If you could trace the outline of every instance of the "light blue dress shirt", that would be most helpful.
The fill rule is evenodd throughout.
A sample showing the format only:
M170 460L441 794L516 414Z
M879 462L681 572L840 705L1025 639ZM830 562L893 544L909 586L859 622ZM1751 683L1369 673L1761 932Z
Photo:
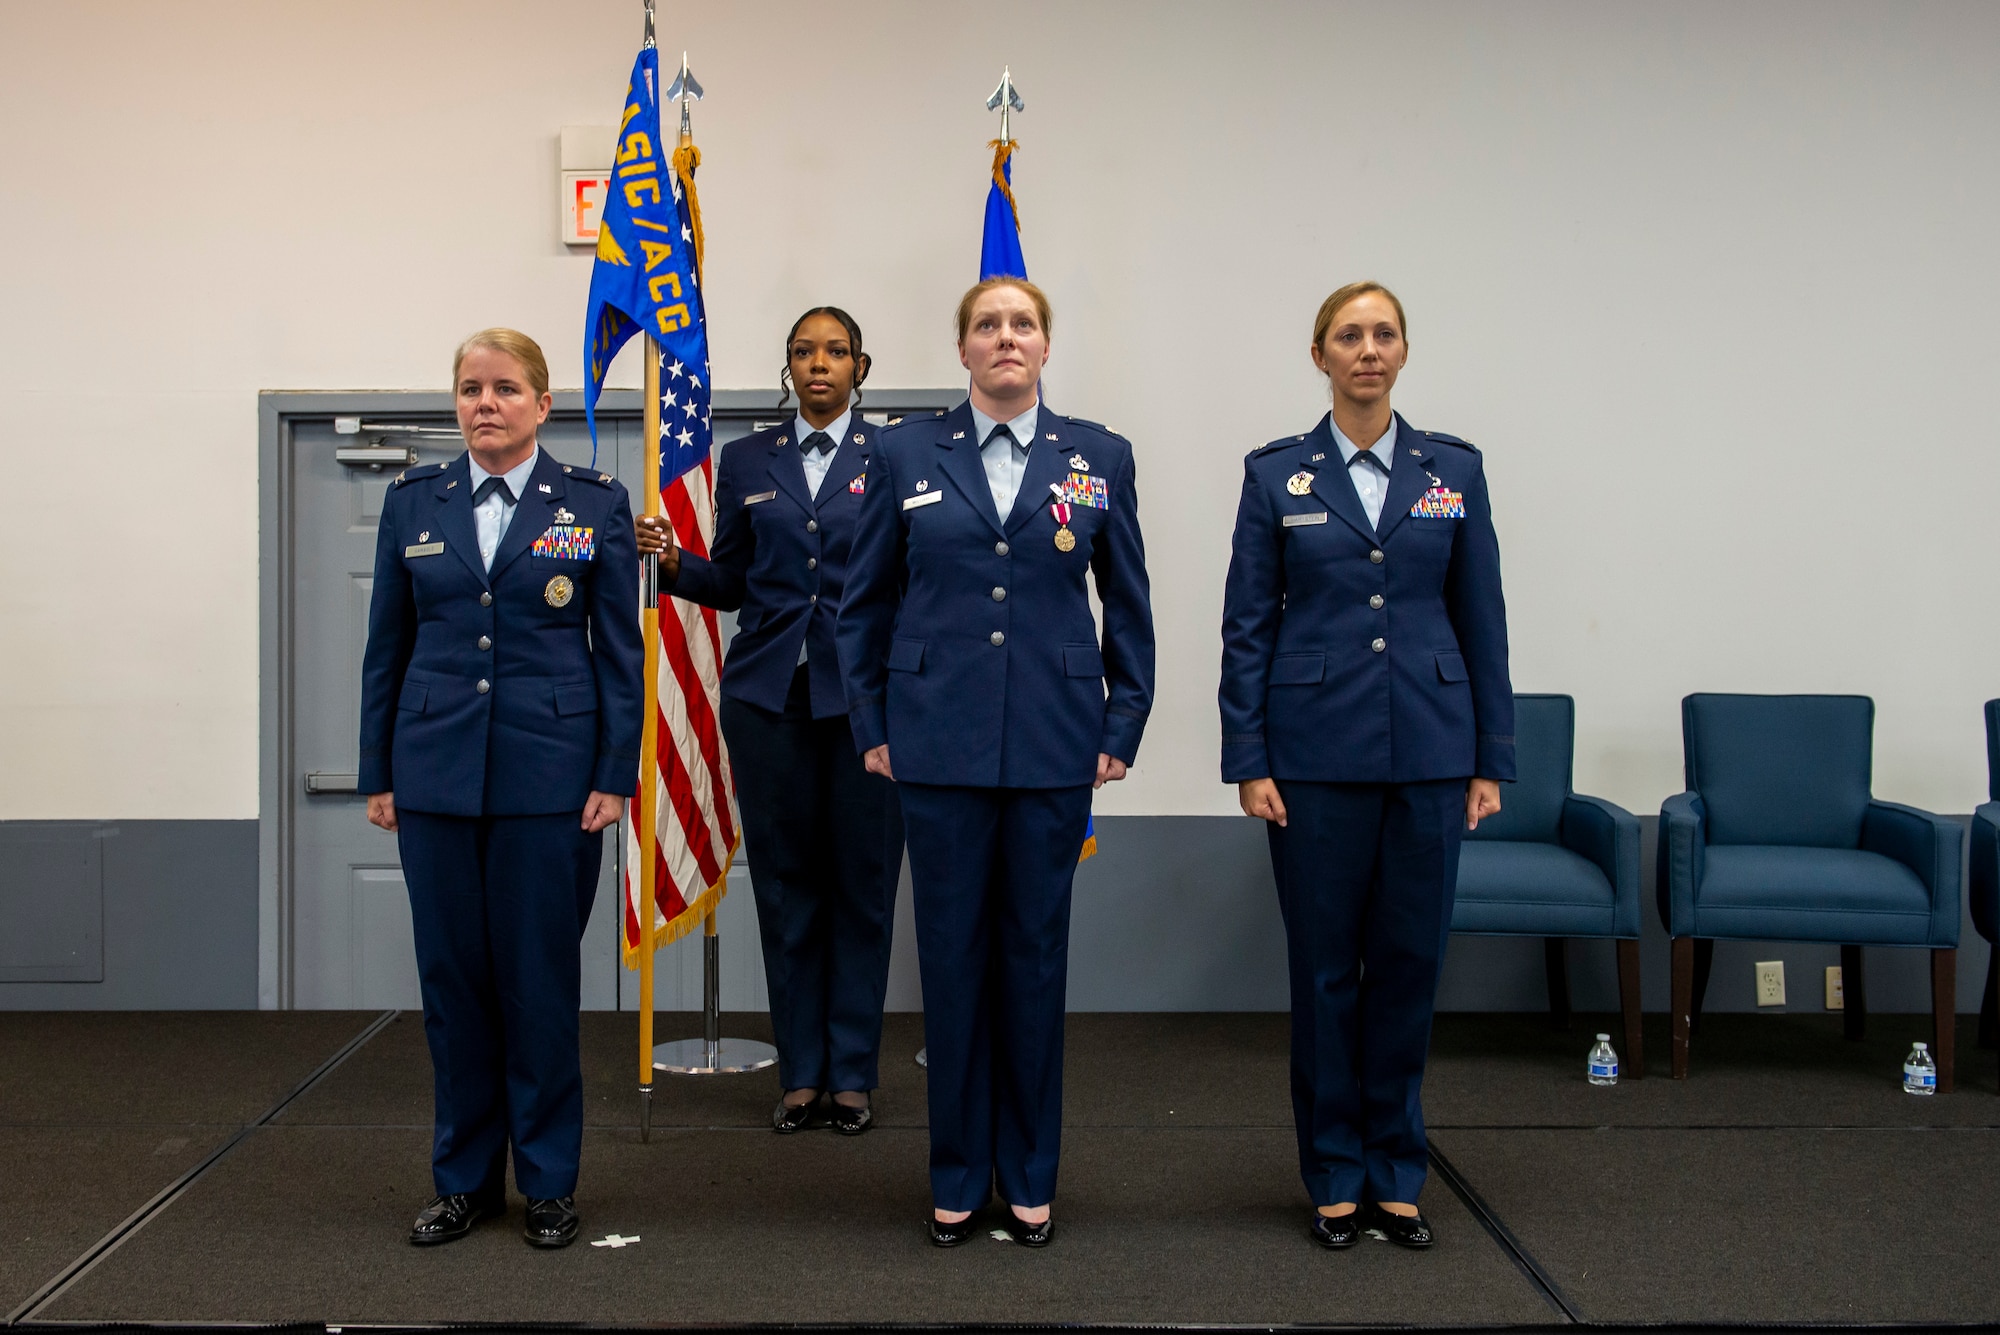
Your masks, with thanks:
M538 441L523 462L500 476L515 499L515 504L505 502L497 489L473 509L476 537L484 569L490 573L497 549L511 524L515 510L532 473L539 451ZM474 492L490 477L495 476L482 468L474 457L468 457L470 482Z
M1381 472L1365 463L1357 467L1351 466L1360 448L1341 433L1337 425L1332 426L1334 440L1371 525L1379 530L1381 514L1385 503L1389 480L1387 471L1394 463L1397 426L1393 415L1388 430L1371 446L1371 453L1384 466Z
M1034 442L1039 410L1039 402L1006 424L988 416L973 406L971 410L984 468L999 519L1005 523L1014 505L1025 474L1029 449ZM1004 441L987 442L995 427L1005 425L1013 442L1010 449Z
M831 466L833 454L839 447L847 433L853 414L851 406L824 430L833 444L824 454L815 451L804 451L802 445L809 435L820 429L811 426L802 415L795 415L793 440L801 449L802 462L810 495L816 502L821 487Z

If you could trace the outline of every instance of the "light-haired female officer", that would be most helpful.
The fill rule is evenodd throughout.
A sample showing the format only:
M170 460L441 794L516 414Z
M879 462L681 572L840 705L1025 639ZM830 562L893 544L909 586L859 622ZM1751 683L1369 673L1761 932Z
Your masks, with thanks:
M639 520L639 549L660 551L664 588L676 597L740 615L721 674L721 725L732 755L762 942L783 1095L772 1115L774 1131L787 1135L828 1120L839 1134L861 1135L872 1122L903 829L895 785L866 771L852 744L833 636L856 523L867 487L876 431L853 408L870 365L858 323L840 308L821 305L799 317L788 336L781 381L800 398L793 421L726 444L717 473L715 540L707 557L677 547L663 517Z
M1061 1083L1070 897L1095 785L1122 778L1135 756L1153 696L1154 641L1130 443L1099 425L1049 412L1037 392L1049 351L1050 305L1041 290L1021 279L988 279L964 294L956 315L959 356L971 375L970 401L948 413L910 418L883 431L856 535L837 636L855 742L871 771L897 780L908 830L928 1058L933 1243L950 1247L966 1241L995 1187L1010 1208L1002 1220L1018 1241L1033 1247L1049 1242L1061 1127ZM1087 590L1093 581L1104 611L1101 645Z
M1287 933L1292 1005L1291 1083L1302 1180L1316 1208L1312 1235L1329 1249L1349 1246L1370 1226L1405 1247L1429 1247L1432 1233L1416 1207L1428 1165L1420 1096L1440 963L1448 935L1462 832L1500 809L1498 782L1514 778L1513 708L1499 558L1480 452L1458 437L1415 429L1391 409L1391 391L1408 355L1402 303L1381 284L1361 281L1331 293L1316 316L1310 355L1329 383L1333 407L1310 432L1280 440L1248 455L1225 595L1221 689L1223 781L1237 783L1244 813L1264 819Z
M507 1153L527 1205L525 1239L538 1247L567 1246L580 1227L574 1203L582 1130L579 945L595 896L605 837L636 785L642 716L636 556L628 495L610 474L562 464L538 446L537 431L551 408L546 361L533 339L510 329L487 329L465 340L452 363L456 414L468 451L448 463L409 468L387 492L380 521L362 688L359 783L371 822L396 834L410 898L425 1017L435 1076L434 1198L417 1217L409 1241L423 1246L462 1237L482 1216L504 1214Z

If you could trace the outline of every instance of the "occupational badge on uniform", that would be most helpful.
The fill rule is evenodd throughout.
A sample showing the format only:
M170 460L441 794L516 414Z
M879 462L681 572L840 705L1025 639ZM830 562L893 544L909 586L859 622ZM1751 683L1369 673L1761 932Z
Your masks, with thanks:
M916 484L915 489L917 493L922 493L928 490L929 484L927 479L920 479Z
M1314 474L1303 470L1291 476L1287 481L1286 486L1288 493L1297 496L1303 496L1309 494L1313 480Z
M1095 509L1108 510L1108 484L1106 478L1072 472L1059 484L1051 484L1051 488L1062 501Z
M1412 507L1409 513L1412 518L1453 519L1466 518L1463 494L1437 485L1426 491Z
M559 508L553 517L553 523L559 525L569 525L575 522L576 516L565 508Z
M848 485L848 490L851 494L862 495L865 491L865 473L855 477Z
M567 576L558 575L551 578L545 587L544 596L545 600L551 607L560 608L567 606L574 596L574 585Z
M586 561L593 560L595 555L594 528L553 525L536 539L531 550L534 557Z
M1059 551L1067 553L1076 547L1076 537L1067 526L1072 512L1070 504L1059 501L1050 506L1050 511L1058 525L1054 538L1054 544Z
M1090 464L1079 454L1073 454L1068 462L1070 469L1087 474L1090 470Z
M430 531L421 531L418 538L419 543L427 543L430 539Z

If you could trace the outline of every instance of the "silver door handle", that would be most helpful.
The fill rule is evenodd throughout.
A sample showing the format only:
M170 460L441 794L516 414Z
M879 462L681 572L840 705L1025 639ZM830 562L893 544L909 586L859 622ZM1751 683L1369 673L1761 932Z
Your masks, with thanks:
M329 794L358 794L358 773L318 772L307 772L303 779L305 792L312 795Z

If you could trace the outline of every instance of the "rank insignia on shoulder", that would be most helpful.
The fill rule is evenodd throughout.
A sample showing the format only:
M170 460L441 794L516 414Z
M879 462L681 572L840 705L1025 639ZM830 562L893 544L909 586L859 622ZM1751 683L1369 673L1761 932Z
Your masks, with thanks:
M905 420L901 415L888 420L886 425L891 426L899 425Z
M1297 496L1304 496L1310 492L1314 474L1302 470L1290 477L1287 481L1286 486L1288 493Z
M1079 454L1073 454L1069 460L1069 467L1074 470L1086 473L1090 471L1090 464ZM1049 439L1055 439L1052 435Z
M403 483L406 479L406 471L402 472L399 472L394 481L398 484Z
M848 490L851 494L862 495L865 491L865 473L854 478L848 485Z
M613 480L612 476L607 473L601 473L598 478L598 482L608 484Z
M569 474L573 472L572 466L563 466L562 470L565 474Z
M569 525L574 523L576 516L565 508L559 508L553 517L553 523L557 525Z

